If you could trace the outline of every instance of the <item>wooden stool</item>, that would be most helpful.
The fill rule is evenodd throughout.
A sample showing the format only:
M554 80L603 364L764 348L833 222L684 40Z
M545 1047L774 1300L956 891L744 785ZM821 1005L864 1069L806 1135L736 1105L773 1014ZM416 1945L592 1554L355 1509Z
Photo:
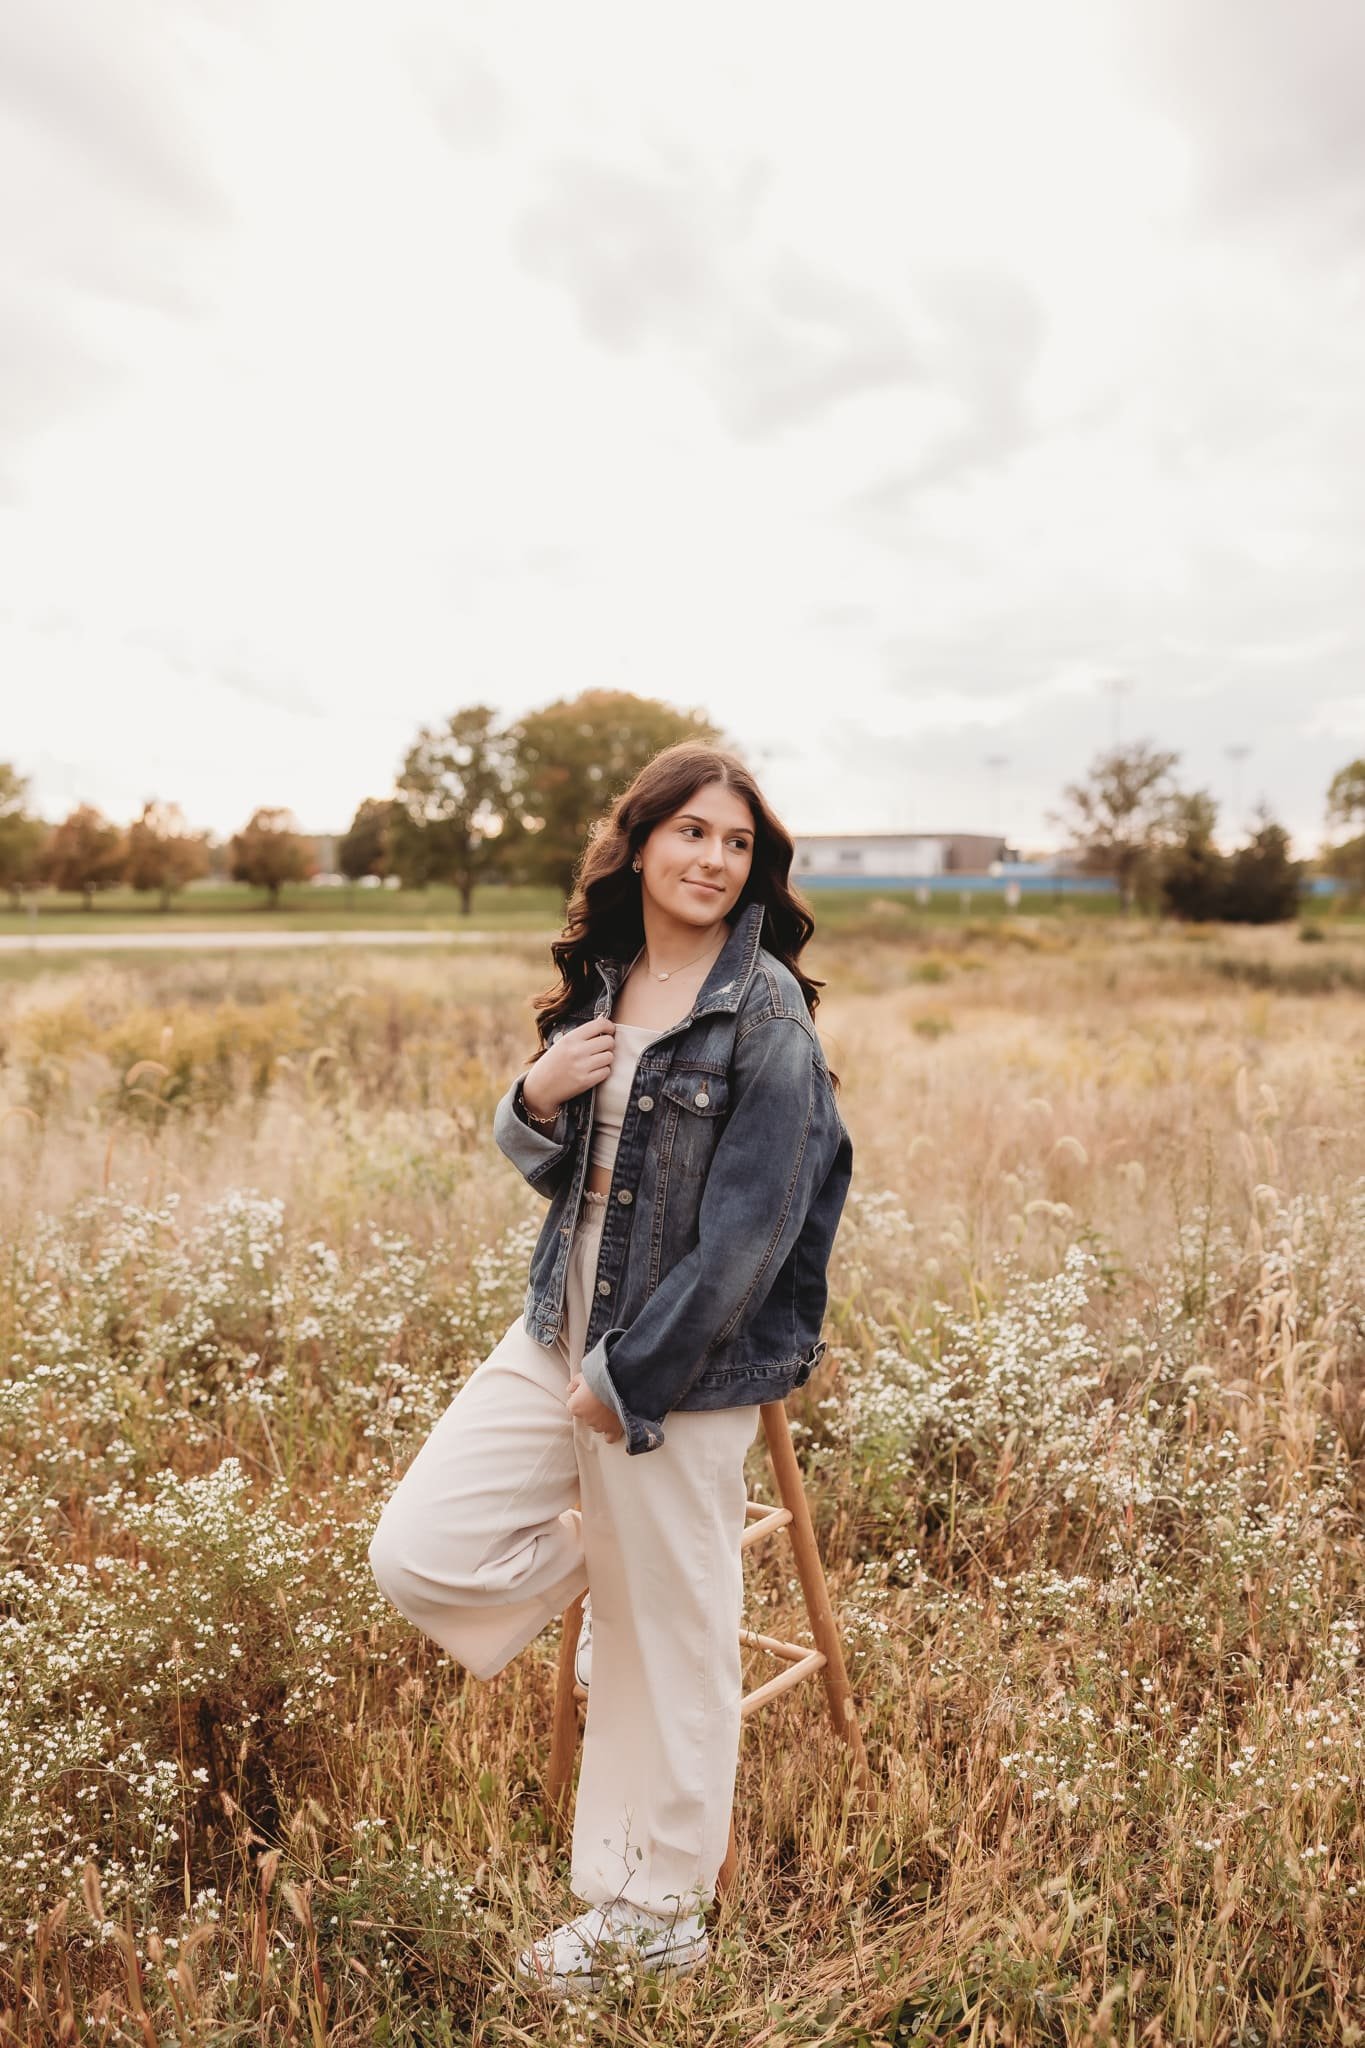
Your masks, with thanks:
M784 1401L762 1404L761 1417L781 1506L748 1500L740 1551L785 1526L789 1532L815 1647L793 1644L740 1628L740 1644L762 1650L785 1668L744 1696L741 1709L742 1725L761 1707L817 1673L822 1676L834 1729L852 1754L855 1778L864 1787L872 1782L790 1428ZM546 1790L547 1805L557 1827L561 1827L587 1690L575 1681L574 1664L584 1595L577 1597L564 1612ZM736 1835L732 1814L726 1856L718 1874L718 1890L729 1892L737 1874Z

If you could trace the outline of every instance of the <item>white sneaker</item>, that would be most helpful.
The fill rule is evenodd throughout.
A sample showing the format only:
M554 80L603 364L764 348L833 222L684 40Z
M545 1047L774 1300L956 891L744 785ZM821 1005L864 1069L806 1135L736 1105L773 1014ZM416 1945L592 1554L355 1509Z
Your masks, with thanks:
M685 1974L698 1968L708 1957L709 1939L701 1913L665 1919L618 1900L604 1906L595 1906L519 1953L515 1971L523 1982L556 1992L600 1992L618 1973L624 1977L639 1971Z
M592 1628L590 1597L585 1595L574 1663L575 1678L580 1685L587 1689L590 1681Z

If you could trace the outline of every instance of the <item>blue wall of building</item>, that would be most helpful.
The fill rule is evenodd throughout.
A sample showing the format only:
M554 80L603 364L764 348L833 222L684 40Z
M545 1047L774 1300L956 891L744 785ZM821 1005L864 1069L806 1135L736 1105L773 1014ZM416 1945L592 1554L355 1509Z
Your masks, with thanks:
M963 894L1002 895L1010 882L1016 883L1022 894L1113 896L1117 891L1108 878L1009 874L998 876L974 874L945 874L923 877L860 875L817 875L807 873L791 877L798 887L809 892L838 889L873 889L884 892L911 893L922 888L936 894Z

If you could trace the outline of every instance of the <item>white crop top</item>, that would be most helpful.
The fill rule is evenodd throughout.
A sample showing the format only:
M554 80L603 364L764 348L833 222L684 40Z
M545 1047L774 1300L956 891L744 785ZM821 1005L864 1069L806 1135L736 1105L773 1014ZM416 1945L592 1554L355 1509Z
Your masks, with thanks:
M612 1170L636 1067L644 1048L666 1028L635 1026L618 1021L615 1028L613 1061L608 1074L596 1087L594 1093L594 1111L590 1150L590 1165Z

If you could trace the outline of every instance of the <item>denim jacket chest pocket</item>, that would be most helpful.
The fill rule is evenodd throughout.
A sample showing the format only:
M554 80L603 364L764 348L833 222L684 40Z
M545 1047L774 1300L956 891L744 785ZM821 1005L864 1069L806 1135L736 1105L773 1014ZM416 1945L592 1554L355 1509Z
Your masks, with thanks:
M704 1179L731 1106L729 1076L684 1064L673 1066L658 1085L659 1106L663 1115L657 1141L660 1181Z

